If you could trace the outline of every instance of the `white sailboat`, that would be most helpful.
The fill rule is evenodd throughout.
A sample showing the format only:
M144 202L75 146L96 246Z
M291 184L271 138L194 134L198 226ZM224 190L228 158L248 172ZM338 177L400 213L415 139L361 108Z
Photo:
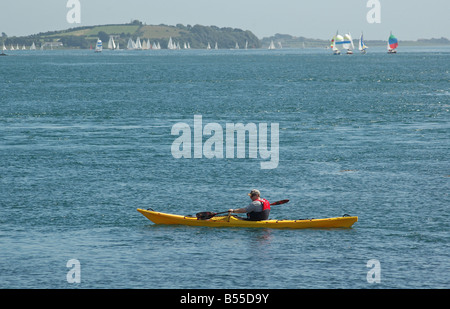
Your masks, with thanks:
M245 50L249 49L248 48L248 41L246 40L245 46Z
M347 54L353 54L354 44L350 33L348 33L344 35L344 39L343 46L344 49L347 49Z
M135 49L142 49L142 46L140 38L138 37L136 41L136 45Z
M216 41L214 49L217 50L218 50L218 43Z
M36 47L34 42L33 42L30 48L30 50L36 50Z
M116 45L113 37L111 36L108 43L108 49L114 50L116 49Z
M211 47L209 41L206 49L208 50L211 50Z
M236 41L235 49L239 49L239 46L237 42Z
M95 50L96 53L102 52L103 47L102 45L102 41L99 39L98 39Z
M171 37L170 37L168 42L167 49L172 50L176 48L176 45L174 45Z
M152 46L149 38L147 41L147 49L152 49Z
M366 49L369 48L365 45L363 37L363 33L362 32L359 40L359 45L358 43L359 47L358 48L362 54L366 54Z
M128 49L133 50L131 49L135 49L135 45L134 41L130 38L128 41L127 48Z
M273 40L272 40L268 48L270 50L274 50L275 48L275 46Z

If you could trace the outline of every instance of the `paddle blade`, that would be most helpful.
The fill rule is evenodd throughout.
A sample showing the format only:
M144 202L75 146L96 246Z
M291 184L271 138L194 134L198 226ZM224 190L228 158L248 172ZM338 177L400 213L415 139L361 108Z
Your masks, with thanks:
M287 199L279 201L272 203L271 202L271 206L284 204L289 202L289 200Z

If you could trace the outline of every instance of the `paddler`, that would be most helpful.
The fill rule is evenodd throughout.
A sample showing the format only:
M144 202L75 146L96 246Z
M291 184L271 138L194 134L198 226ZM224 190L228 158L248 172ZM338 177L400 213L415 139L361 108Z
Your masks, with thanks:
M235 209L229 209L228 212L233 213L247 213L247 220L254 221L266 220L269 218L270 208L270 202L265 199L260 197L260 190L254 189L248 194L252 201L249 205L243 208Z

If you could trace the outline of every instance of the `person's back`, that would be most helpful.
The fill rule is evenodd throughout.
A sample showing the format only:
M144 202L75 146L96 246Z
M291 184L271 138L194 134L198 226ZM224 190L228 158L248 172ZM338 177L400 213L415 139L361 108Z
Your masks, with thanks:
M247 220L253 221L257 221L266 220L269 218L270 210L270 202L265 199L261 198L259 190L254 189L248 194L253 201L247 206L243 208L237 209L230 209L229 212L240 213L247 213Z

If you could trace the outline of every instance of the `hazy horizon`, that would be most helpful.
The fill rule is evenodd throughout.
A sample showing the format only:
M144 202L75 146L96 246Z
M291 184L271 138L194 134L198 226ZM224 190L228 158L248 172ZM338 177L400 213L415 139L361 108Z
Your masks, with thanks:
M66 18L70 8L66 7L68 0L44 0L38 1L20 0L4 0L0 5L0 32L4 32L9 36L22 36L77 27L107 24L122 24L137 19L146 24L151 25L165 24L169 25L184 24L239 28L252 31L258 38L268 37L277 33L321 39L330 39L336 31L358 34L363 31L367 40L385 40L392 30L400 40L413 40L445 37L450 39L450 20L447 15L450 7L449 1L439 0L398 0L394 1L378 0L381 6L380 23L369 23L366 17L371 8L367 7L368 0L348 0L339 2L331 0L317 0L306 3L292 0L246 0L242 1L200 0L185 1L179 0L152 1L144 0L113 1L103 0L79 0L81 7L81 23L69 23Z

